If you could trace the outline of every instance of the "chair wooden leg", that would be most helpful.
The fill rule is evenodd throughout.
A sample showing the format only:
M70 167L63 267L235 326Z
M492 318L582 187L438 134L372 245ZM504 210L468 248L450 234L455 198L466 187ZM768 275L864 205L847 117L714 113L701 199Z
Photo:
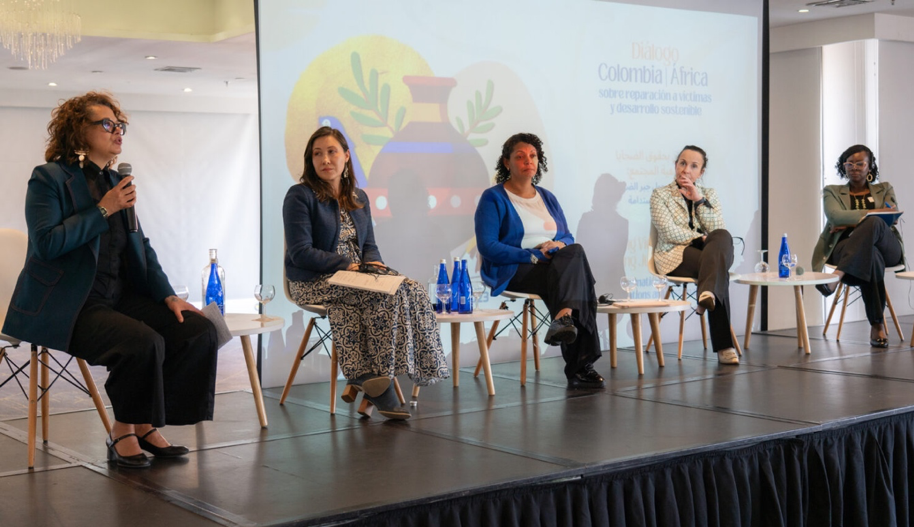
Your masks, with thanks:
M617 366L616 322L616 314L612 313L608 313L609 336L610 344L610 352L611 368L616 368Z
M77 358L77 363L82 373L85 384L95 405L101 419L106 429L106 431L110 436L111 426L108 414L102 399L86 362L82 359Z
M421 386L417 385L414 385L412 391L412 397L413 399L417 399L419 395Z
M828 329L834 313L837 306L840 300L845 284L839 281L835 292L835 296L832 303L831 307L829 311L823 331L823 335L826 335Z
M336 346L334 342L331 347L330 390L330 413L331 415L335 414L338 370L338 355Z
M680 314L679 337L678 342L678 359L682 360L683 345L684 335L685 311L681 311Z
M283 390L279 404L283 405L289 393L300 366L301 361L303 357L310 338L311 333L316 322L316 318L312 317L309 322L297 352L290 370L290 374Z
M393 379L393 385L399 401L401 405L406 402L401 388L397 378L395 376Z
M486 341L487 349L491 350L491 345L494 340L500 321L496 320L491 328L488 334ZM479 374L483 367L482 357L478 361L475 369L473 375L474 378L478 377ZM499 309L503 310L507 310L507 302L503 301Z
M900 341L904 341L904 336L895 311L892 304L890 297L886 290L886 301L889 312L893 320L894 325L899 335Z
M843 324L846 312L848 302L848 298L850 293L850 287L845 287L844 290L843 304L839 320L839 324L837 333L836 337L836 341L840 341L840 336L843 328Z
M705 313L703 313L699 316L700 320L703 347L706 351L708 347L707 343L708 339L707 334L707 325L706 320Z
M522 310L522 330L521 353L520 376L520 380L521 386L525 386L526 380L526 370L527 350L528 322L531 314L529 312L527 303L525 300Z
M535 329L538 326L533 317L534 309L534 300L530 299L530 311L532 326L532 330L533 353L535 370L538 371L540 370L540 349L538 335Z
M39 354L40 360L41 379L40 388L41 408L42 436L43 442L47 444L49 437L49 412L50 392L49 394L50 381L49 377L50 371L49 369L50 353L46 347L42 347Z
M34 468L37 425L37 408L38 404L37 400L38 384L38 357L37 346L32 345L30 358L29 373L29 391L28 414L28 469Z

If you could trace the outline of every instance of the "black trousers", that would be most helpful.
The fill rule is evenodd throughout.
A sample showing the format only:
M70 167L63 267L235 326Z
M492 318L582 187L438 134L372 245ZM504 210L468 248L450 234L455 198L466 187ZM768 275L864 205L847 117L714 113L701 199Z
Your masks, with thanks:
M78 315L68 352L94 365L105 365L110 373L105 385L117 421L133 424L150 423L154 426L193 424L213 417L217 354L216 332L211 322L197 313L185 311L183 324L178 322L173 312L165 306L146 297L127 292L117 303L94 302L90 300Z
M537 264L520 264L507 287L508 291L536 294L542 298L553 317L563 309L570 307L578 338L571 344L561 344L562 355L566 365L564 371L567 378L571 378L588 364L592 364L602 356L596 321L597 298L594 287L595 283L583 246L573 243L557 251L550 260L542 260Z
M713 352L717 352L721 350L734 347L731 334L729 290L729 270L733 262L733 240L729 232L723 229L717 229L708 234L703 244L699 243L686 247L681 264L667 275L693 278L697 280L698 292L711 291L715 297L715 309L707 313L709 321Z
M842 280L845 284L858 287L861 292L867 318L871 325L883 323L886 300L884 277L886 266L894 266L900 264L903 259L902 248L891 229L882 219L871 217L858 224L849 235L838 242L827 262L846 274Z

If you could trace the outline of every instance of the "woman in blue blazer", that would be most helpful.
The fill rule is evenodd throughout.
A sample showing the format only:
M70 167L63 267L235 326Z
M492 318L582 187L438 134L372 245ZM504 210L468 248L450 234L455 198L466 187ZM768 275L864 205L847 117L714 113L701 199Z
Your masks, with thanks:
M502 154L496 166L496 185L483 192L475 214L476 239L482 260L481 275L495 296L506 290L540 295L554 319L544 340L551 345L561 345L569 389L595 389L604 387L604 378L593 369L593 363L602 356L596 324L597 299L594 289L595 282L582 246L574 243L561 207L553 194L538 185L544 171L548 170L541 140L535 134L521 133L510 137L503 146Z
M310 137L304 153L304 172L299 183L289 188L283 204L283 217L286 246L285 267L291 296L298 305L319 304L327 306L334 342L338 353L340 369L352 388L360 391L386 417L392 419L409 419L409 409L399 404L391 379L396 375L407 374L419 386L429 385L450 376L440 341L438 326L425 286L406 278L394 295L332 285L327 281L336 271L347 270L354 271L374 267L377 273L395 273L384 265L374 237L369 202L363 190L356 188L348 144L341 131L323 126Z
M193 424L213 417L217 346L214 326L193 306L175 295L141 226L131 233L123 211L134 206L137 188L131 185L132 176L121 177L109 168L120 153L128 123L116 102L107 94L92 92L66 101L53 111L45 165L35 168L28 183L25 208L29 242L26 261L12 298L2 332L27 342L67 352L94 365L106 365L110 373L105 385L116 418L108 442L108 460L133 469L151 465L143 450L162 458L186 455L187 447L170 445L155 427Z

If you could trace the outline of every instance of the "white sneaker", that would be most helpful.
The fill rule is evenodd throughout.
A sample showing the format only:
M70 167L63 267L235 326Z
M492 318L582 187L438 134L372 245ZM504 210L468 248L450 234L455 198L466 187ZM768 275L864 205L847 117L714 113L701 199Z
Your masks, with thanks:
M734 348L728 348L717 352L719 361L720 364L735 365L739 365L739 358Z

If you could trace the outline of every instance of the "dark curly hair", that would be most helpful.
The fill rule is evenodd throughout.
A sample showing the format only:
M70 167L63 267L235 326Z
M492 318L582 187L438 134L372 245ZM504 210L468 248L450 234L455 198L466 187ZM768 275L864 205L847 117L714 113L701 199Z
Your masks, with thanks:
M870 166L868 174L871 174L873 178L872 181L877 181L879 176L878 167L876 163L876 158L871 149L866 146L861 144L857 144L846 149L839 157L835 167L837 171L838 176L843 179L847 179L846 168L845 170L844 164L849 157L861 152L865 152L868 157Z
M126 123L126 116L121 110L117 102L110 94L92 91L80 96L74 97L61 103L52 112L52 117L47 127L49 135L45 156L45 162L59 161L69 164L77 163L78 157L75 151L87 151L89 147L86 141L86 132L90 124L90 107L95 106L105 106L111 109L118 121Z
M696 152L700 154L703 159L702 170L706 169L708 165L708 158L706 152L701 148L697 146L693 145L685 145L677 156L677 164L679 158L684 151L688 150Z
M504 183L510 179L510 175L509 171L505 165L505 161L509 160L516 146L520 143L524 143L529 144L536 149L538 161L538 168L537 172L533 178L532 182L535 186L540 182L543 173L548 172L547 159L543 151L543 143L535 134L529 133L520 133L512 136L505 142L502 149L502 153L496 165L496 183L500 184Z
M316 140L323 137L330 136L337 140L345 152L350 152L349 146L344 136L340 131L325 125L313 133L308 142L304 154L304 170L300 180L302 184L312 189L320 202L338 198L333 195L329 184L320 178L313 164L313 146ZM338 200L342 208L348 211L359 209L365 206L356 198L355 191L356 185L351 156L345 165L349 176L340 180L340 195Z

